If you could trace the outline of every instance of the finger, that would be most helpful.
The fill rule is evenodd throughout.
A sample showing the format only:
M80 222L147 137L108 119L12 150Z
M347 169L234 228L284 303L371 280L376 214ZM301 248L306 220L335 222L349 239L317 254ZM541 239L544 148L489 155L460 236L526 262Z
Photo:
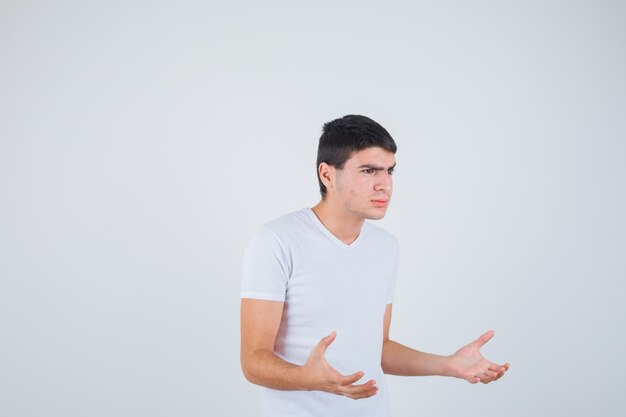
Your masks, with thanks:
M476 384L476 383L480 382L480 378L476 376L470 376L465 378L468 382L472 384Z
M483 334L477 339L473 342L472 341L472 345L473 345L479 349L493 337L495 333L493 330L489 330Z
M496 372L501 372L501 371L505 372L509 369L510 365L511 364L507 363L503 365L499 365L494 363L490 363L488 367L489 370Z
M493 380L494 374L490 371L486 371L488 372L478 375L476 375L480 380L483 384L487 384L491 382Z
M491 372L486 370L484 366L476 365L468 369L463 372L463 378L470 383L474 384L482 381L483 376L484 372Z
M361 396L354 399L368 398L373 396L377 394L379 390L379 386L375 385L368 390Z
M356 382L361 379L364 375L363 371L359 371L351 375L343 376L340 377L339 384L345 386L354 384Z
M379 390L378 386L373 386L373 387L367 390L367 391L356 393L345 393L339 394L355 400L368 398L373 396L377 394Z
M500 379L506 373L509 368L510 365L507 362L502 368L498 373L498 374L495 379L496 380Z
M488 368L488 370L495 372L499 372L500 370L505 369L504 365L501 365L493 363L489 363Z
M485 384L487 384L495 380L497 373L495 372L490 371L486 371L481 375L479 375L480 381Z
M339 390L341 394L349 397L354 399L365 398L369 397L376 394L378 390L375 380L370 380L365 383L358 385L354 385L342 386Z
M504 367L501 368L493 372L497 373L496 374L494 378L494 381L498 379L503 376L506 371Z

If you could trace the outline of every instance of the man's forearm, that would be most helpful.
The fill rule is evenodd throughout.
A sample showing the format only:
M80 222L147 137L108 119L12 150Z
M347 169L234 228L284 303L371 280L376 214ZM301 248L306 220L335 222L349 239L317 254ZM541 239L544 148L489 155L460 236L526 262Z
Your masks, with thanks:
M331 334L321 339L319 343L313 347L305 364L300 366L287 362L271 351L266 348L248 349L242 348L241 362L244 374L250 382L273 389L282 390L323 391L348 397L354 399L368 398L376 394L378 388L374 379L361 384L355 384L365 375L361 370L349 375L343 375L327 363L324 357L324 353L328 347L335 339L337 333L333 332Z
M383 342L382 359L382 368L385 374L399 375L404 376L428 376L433 375L448 376L452 376L452 373L448 366L449 357L431 354L418 351L391 340L387 340Z
M284 360L272 352L265 350L258 350L250 353L243 363L243 371L246 378L251 382L258 385L279 390L308 390L302 367L291 363Z

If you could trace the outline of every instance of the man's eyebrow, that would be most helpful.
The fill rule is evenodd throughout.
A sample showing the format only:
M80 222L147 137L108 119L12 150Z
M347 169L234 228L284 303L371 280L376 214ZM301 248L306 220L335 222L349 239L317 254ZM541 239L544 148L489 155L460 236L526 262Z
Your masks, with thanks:
M397 163L394 163L394 165L390 167L385 169L385 168L376 165L370 164L365 164L358 167L358 169L364 168L369 169L377 170L377 171L393 169L396 167Z

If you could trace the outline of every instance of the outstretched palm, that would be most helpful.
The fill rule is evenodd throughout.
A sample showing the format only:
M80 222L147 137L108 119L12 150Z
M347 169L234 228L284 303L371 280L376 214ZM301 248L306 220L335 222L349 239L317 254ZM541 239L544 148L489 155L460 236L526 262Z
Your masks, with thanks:
M313 387L313 389L325 391L346 396L353 399L367 398L373 396L378 392L378 387L375 380L370 380L363 384L356 384L364 375L362 370L350 375L343 375L330 365L326 360L324 356L325 351L336 338L336 334L333 330L331 334L323 338L312 350L304 366L305 373L312 382L308 385Z
M449 359L448 366L452 375L466 380L471 383L475 383L479 382L488 383L498 379L509 369L509 364L500 365L492 362L484 358L480 352L480 348L493 337L494 333L491 329L485 333L473 342L457 350Z

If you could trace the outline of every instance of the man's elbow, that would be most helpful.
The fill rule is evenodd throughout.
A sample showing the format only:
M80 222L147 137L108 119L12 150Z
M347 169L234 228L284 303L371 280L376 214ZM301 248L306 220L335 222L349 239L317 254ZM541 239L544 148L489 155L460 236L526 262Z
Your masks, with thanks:
M248 357L250 355L247 355L242 352L240 356L240 364L242 372L244 376L249 382L254 382L250 379L252 378L251 371L250 361Z
M255 371L256 367L254 366L255 364L254 351L246 354L242 353L240 359L240 363L243 375L247 381L254 384L258 384L257 374Z

